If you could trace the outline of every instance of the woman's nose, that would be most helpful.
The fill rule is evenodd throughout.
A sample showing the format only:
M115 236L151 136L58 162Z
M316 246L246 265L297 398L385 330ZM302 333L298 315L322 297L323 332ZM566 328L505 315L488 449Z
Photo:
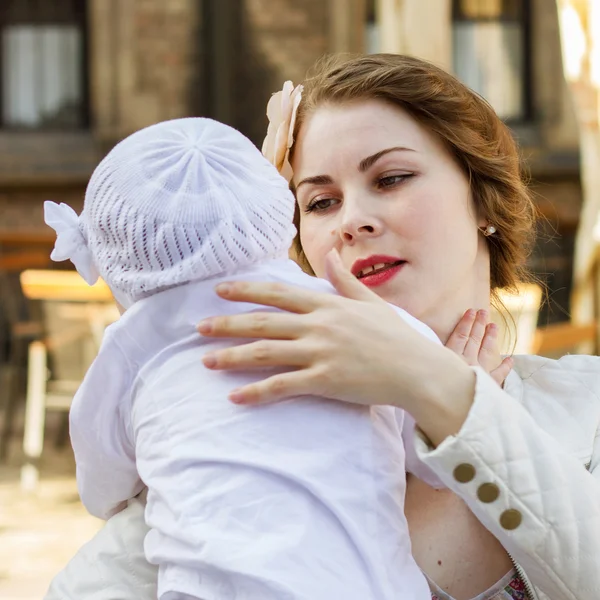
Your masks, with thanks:
M352 215L349 210L343 217L340 225L339 232L341 238L344 243L352 243L364 238L372 237L376 237L381 234L382 228L380 220L373 216L357 211L352 211Z

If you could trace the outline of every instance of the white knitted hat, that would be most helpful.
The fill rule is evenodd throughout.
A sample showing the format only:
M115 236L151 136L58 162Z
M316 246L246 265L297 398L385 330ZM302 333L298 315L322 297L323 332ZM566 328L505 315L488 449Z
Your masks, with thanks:
M205 279L234 272L244 266L270 258L286 256L296 230L292 223L295 201L286 181L250 141L235 129L209 119L187 118L156 124L133 134L115 146L94 171L86 192L84 208L79 218L66 204L45 203L46 222L58 232L56 247L51 256L53 260L71 260L88 283L93 283L99 274L107 283L119 301L126 306L158 291L193 280Z

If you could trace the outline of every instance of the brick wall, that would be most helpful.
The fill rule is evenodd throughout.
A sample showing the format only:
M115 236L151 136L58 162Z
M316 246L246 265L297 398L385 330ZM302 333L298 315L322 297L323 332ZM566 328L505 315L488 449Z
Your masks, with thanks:
M194 102L197 97L194 92L199 86L202 71L201 52L201 13L195 0L139 0L136 4L135 27L134 31L136 68L137 74L136 88L141 93L152 93L157 100L161 120L192 115L195 110Z
M132 131L160 120L196 114L201 104L199 78L202 73L202 62L200 58L201 22L200 3L195 0L137 0L116 3L103 0L90 0L88 69L89 73L91 129L80 132L0 132L0 232L17 230L47 232L43 219L42 200L51 199L69 204L80 210L87 181L97 163L114 143Z
M42 216L42 201L48 198L80 206L88 178L96 164L114 143L135 130L161 120L192 115L217 116L219 107L210 105L210 82L207 70L213 49L209 46L210 32L205 31L206 4L199 0L133 0L118 3L101 0L89 0L90 41L89 52L91 130L86 132L62 134L0 132L0 231L17 229L46 231ZM281 87L285 79L300 81L311 64L328 49L328 2L324 0L228 0L232 27L227 31L225 43L230 46L231 114L227 120L260 145L266 130L265 108L270 94Z
M197 93L203 65L201 57L202 37L202 3L195 0L133 0L109 3L104 0L90 0L90 89L94 131L100 139L113 142L140 128L162 120L190 115L195 112L198 100Z
M265 114L266 105L271 94L281 88L285 80L290 79L296 84L302 81L308 69L322 55L328 51L329 45L328 1L321 0L244 0L241 13L241 45L235 80L234 103L235 110L233 124L243 132L258 145L262 143L266 130L267 122Z
M37 230L41 232L51 231L46 227L43 218L43 201L50 200L64 202L72 206L75 210L80 211L83 206L83 186L71 187L46 185L41 188L32 188L24 186L17 188L0 190L0 217L1 229L9 232L21 231L29 233Z
M32 233L38 231L42 234L48 230L43 221L43 201L48 199L69 204L76 208L81 208L86 184L93 168L102 155L89 133L73 134L32 134L0 133L0 235L5 231L12 233L16 230Z

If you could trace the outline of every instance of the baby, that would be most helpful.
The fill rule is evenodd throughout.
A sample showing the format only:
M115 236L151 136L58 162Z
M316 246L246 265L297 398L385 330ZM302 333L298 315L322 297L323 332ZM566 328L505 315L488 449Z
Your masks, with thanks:
M46 221L59 233L52 259L70 260L90 285L101 275L125 312L119 321L108 328L102 346L72 404L71 429L80 495L89 512L105 520L122 509L126 502L147 488L145 556L157 567L159 600L389 600L425 600L431 597L425 580L412 557L404 512L405 458L401 432L405 414L391 407L365 407L313 397L296 398L263 407L237 406L226 399L233 389L272 374L273 370L234 373L207 370L201 363L202 355L240 341L198 337L196 323L207 317L266 309L253 305L226 302L216 295L213 288L223 280L277 281L335 294L328 282L304 274L287 256L295 231L292 220L296 200L274 166L238 131L209 119L191 118L160 123L135 133L116 146L99 165L91 178L80 217L65 204L46 203ZM439 343L432 330L398 309L410 324Z

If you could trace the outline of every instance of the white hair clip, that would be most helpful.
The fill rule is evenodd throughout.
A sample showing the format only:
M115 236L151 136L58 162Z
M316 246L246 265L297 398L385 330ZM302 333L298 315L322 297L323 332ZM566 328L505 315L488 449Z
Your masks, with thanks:
M47 200L44 204L44 216L46 224L55 230L57 234L55 245L50 257L54 261L70 260L78 272L89 285L93 285L97 281L99 274L94 262L92 254L79 226L79 216L71 207L64 203L58 204Z

